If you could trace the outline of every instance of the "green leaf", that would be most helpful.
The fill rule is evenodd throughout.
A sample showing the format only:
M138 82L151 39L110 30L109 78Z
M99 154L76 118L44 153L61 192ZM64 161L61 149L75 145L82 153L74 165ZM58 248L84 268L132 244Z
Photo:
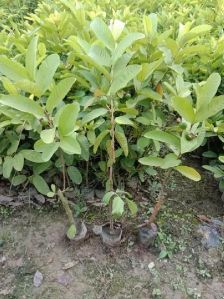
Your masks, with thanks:
M161 167L163 163L163 159L159 157L149 156L148 157L144 157L139 159L139 162L144 165L157 167Z
M58 150L59 145L58 141L57 143L47 143L49 144L44 143L41 139L35 142L34 147L35 151L40 152L42 152L42 156L41 156L44 162L45 162L49 161L56 151Z
M114 52L113 51L112 61L114 65L117 60L118 60L127 49L128 48L136 41L145 37L144 34L136 32L132 33L130 33L121 40L118 44Z
M40 136L43 142L47 144L52 143L53 143L55 136L55 128L50 128L52 129L46 129L42 131L41 130Z
M73 135L65 136L61 136L60 141L60 146L65 153L70 154L75 154L80 155L81 153L81 149L80 145L77 140L76 138L76 134L71 134Z
M27 177L24 175L18 175L13 177L11 182L13 186L17 186L23 184L25 181L26 183Z
M37 190L39 192L44 195L47 195L50 191L50 190L47 184L43 178L39 175L34 175L32 178L32 182L35 187Z
M176 96L172 98L172 105L175 111L177 111L180 115L182 117L187 121L191 123L193 123L195 119L195 114L193 109L192 104L189 99Z
M180 150L180 139L176 136L172 134L163 131L157 130L152 130L154 131L150 131L144 134L144 137L152 139L158 141L162 142L167 143L170 147L175 149L175 151L179 152Z
M194 181L199 181L201 180L201 176L200 175L194 168L186 166L181 166L183 165L175 167L176 170L186 177Z
M219 158L219 162L220 160L223 164L224 162L224 156L219 156L218 160Z
M88 113L83 117L82 122L83 125L89 122L90 122L95 119L106 114L107 114L108 110L104 108L98 108L96 109L95 109Z
M114 191L110 191L106 193L105 194L102 199L103 203L106 205L108 205L111 199L116 193Z
M217 166L215 166L203 165L203 168L212 172L213 173L215 178L220 178L224 176L224 171L222 170Z
M156 157L152 156L144 157L139 159L139 162L144 165L150 166L159 167L163 169L167 169L173 167L178 166L181 162L175 154L171 153L165 156L165 158Z
M195 121L198 122L203 121L213 116L219 112L220 111L224 109L224 96L222 95L220 96L214 97L207 106L203 106L198 110L196 114Z
M58 128L59 126L59 131L62 136L66 136L69 135L74 132L75 126L76 126L76 122L80 108L78 103L76 102L75 102L71 104L68 104L62 108L62 110L60 114Z
M69 240L73 240L75 238L77 231L75 224L71 224L68 229L66 234Z
M5 56L0 56L0 72L11 80L16 81L21 80L28 79L28 74L26 69L19 63L12 60L11 60Z
M205 151L207 152L203 152L202 155L203 157L210 158L217 158L217 154L215 152L211 151Z
M10 95L17 95L18 93L17 88L16 90L15 84L14 84L6 77L2 76L3 77L0 77L1 82L2 81L3 86L7 91Z
M54 75L60 63L60 59L58 55L56 54L51 54L42 62L36 74L36 81L37 85L41 92L41 95L48 89L53 80Z
M159 59L159 60L151 62L152 63L144 63L142 64L142 68L141 72L137 75L137 79L140 81L144 81L148 79L157 68L162 64L163 60L164 59Z
M29 80L25 79L24 80L20 80L15 83L15 87L18 89L20 89L27 92L31 94L33 94L38 97L42 94L41 93L36 83L33 82Z
M134 123L128 116L124 115L122 116L116 117L115 120L116 123L122 125L127 125L134 126Z
M73 183L77 184L78 185L82 183L82 176L80 172L77 167L71 166L70 165L67 169L68 174Z
M71 77L72 78L67 78L62 80L56 85L53 88L48 99L46 104L46 108L49 113L52 113L53 109L56 108L65 97L68 93L72 87L76 80L75 78Z
M44 117L44 111L40 105L36 102L30 99L23 96L17 95L4 95L0 96L0 103L6 106L8 106L17 110L24 112L29 113L33 115L38 118L40 118Z
M24 163L24 157L22 153L20 153L16 154L13 158L13 166L15 170L20 171L23 169Z
M94 144L93 151L95 153L97 152L98 148L100 145L103 139L108 135L110 131L109 130L105 130L101 132L97 137Z
M31 80L35 81L36 72L37 60L37 51L38 35L31 40L31 41L28 47L25 59L25 63L27 71L31 79Z
M221 77L218 73L214 73L210 75L205 84L201 86L199 85L198 84L196 90L197 94L197 98L196 107L198 111L202 106L208 107L207 106L211 100L216 94L219 86L221 82Z
M41 153L39 153L33 150L22 150L20 153L23 155L26 160L36 163L42 163L44 162L42 158Z
M122 129L122 131L117 131L116 129L115 133L115 137L116 139L123 151L125 156L127 157L128 155L128 142L126 137Z
M112 203L112 215L114 215L118 217L122 216L122 215L124 211L124 201L120 198L122 197L116 196L115 196Z
M107 25L104 22L104 21L99 18L96 18L91 22L90 27L93 31L98 39L108 48L112 51L114 50L115 46L115 44L113 36Z
M81 157L86 161L90 160L89 159L90 154L89 152L89 148L90 146L87 138L85 138L87 137L83 135L79 135L78 134L77 139L81 147Z
M132 215L135 216L138 210L136 203L133 201L128 199L128 198L124 199L126 200L128 207Z
M90 49L88 53L89 56L97 63L102 66L110 66L111 64L111 58L107 50L98 45L93 45Z
M114 75L109 92L110 95L113 95L121 89L127 87L128 82L135 78L140 71L141 70L141 66L139 65L128 65L127 67L122 70L122 72L118 72L118 74L114 74Z
M5 178L9 178L11 174L13 167L13 158L9 156L6 156L4 160L2 170L4 179Z

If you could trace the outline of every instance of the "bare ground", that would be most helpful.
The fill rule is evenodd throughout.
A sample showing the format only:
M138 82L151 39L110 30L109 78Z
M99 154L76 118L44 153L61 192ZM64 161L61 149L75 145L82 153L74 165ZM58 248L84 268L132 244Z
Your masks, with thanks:
M161 211L158 221L161 234L157 247L150 250L142 249L137 242L134 234L126 234L126 238L120 247L112 250L104 246L99 237L92 235L82 244L77 245L67 242L64 237L66 221L64 213L59 210L49 212L44 209L36 210L27 208L15 211L13 215L2 213L0 224L0 298L9 299L62 299L93 299L152 298L183 299L187 298L224 299L224 257L223 248L208 250L204 249L194 233L194 229L197 224L196 214L206 214L207 216L222 217L224 213L224 205L217 190L216 183L209 177L205 176L199 185L179 176L175 176L170 179L167 205ZM43 280L41 286L37 288L33 284L33 277L37 270L43 274ZM165 247L172 255L169 259L159 259L159 251ZM149 202L148 207L144 207L145 211L153 204Z

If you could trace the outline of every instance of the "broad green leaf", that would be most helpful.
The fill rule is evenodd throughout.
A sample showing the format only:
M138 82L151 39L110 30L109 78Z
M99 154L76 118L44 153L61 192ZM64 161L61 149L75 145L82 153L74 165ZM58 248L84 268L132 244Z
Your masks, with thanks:
M150 166L159 167L163 169L167 169L173 167L178 166L181 162L175 154L170 153L165 156L165 158L156 157L152 156L144 157L139 159L139 162L144 165Z
M213 173L215 178L220 178L224 176L224 171L217 166L203 165L203 168L212 172Z
M46 129L42 131L41 130L40 136L43 142L47 144L52 143L53 143L55 136L55 128L50 128L52 129Z
M144 134L144 137L152 139L158 141L166 143L173 148L174 147L176 151L180 151L180 139L176 136L170 133L169 133L162 131L156 130L152 130L154 131L150 131Z
M85 115L84 116L82 120L82 123L83 125L101 116L105 116L103 115L107 114L108 110L104 108L98 108L96 109L95 109Z
M37 50L38 36L35 36L31 41L29 45L26 53L25 62L26 68L29 75L31 79L35 81L36 70L37 62Z
M151 62L152 63L143 63L142 65L142 69L137 76L137 79L140 81L144 81L151 76L154 71L162 64L163 60L164 59L159 59L159 60Z
M40 175L34 175L32 178L32 182L35 187L37 190L39 192L44 195L47 195L50 191L50 190L47 183L45 181Z
M198 122L203 121L213 116L220 111L224 109L224 96L222 95L220 96L214 97L207 106L203 106L196 112L195 121Z
M0 80L2 81L3 86L7 91L10 95L18 95L18 92L15 86L15 84L14 84L6 77L2 76L1 78L0 76Z
M159 157L149 156L148 157L144 157L139 159L139 162L144 165L157 167L161 167L163 163L163 159Z
M3 163L2 172L4 178L9 178L11 174L13 167L13 158L9 156L6 156Z
M33 94L38 97L41 95L41 92L38 87L37 84L29 80L25 79L24 80L20 80L15 83L15 87L18 89L25 91L31 94Z
M78 185L82 183L82 176L78 168L73 166L69 166L67 169L68 174L73 183L77 184Z
M115 120L116 123L122 125L127 125L134 126L134 123L128 116L124 115L122 116L116 117Z
M68 154L75 154L80 155L81 153L81 149L80 145L77 140L76 135L77 134L71 134L73 135L65 136L61 136L60 141L60 146L63 151Z
M118 216L118 217L122 216L122 215L124 211L124 202L121 197L117 196L115 196L112 203L112 215Z
M128 155L128 142L126 137L123 131L115 131L115 137L116 139L123 151L125 156L127 157Z
M68 93L72 87L76 80L75 78L71 77L72 78L67 78L62 80L56 85L53 88L48 99L46 104L46 108L49 113L52 113L53 109L56 108L65 97Z
M139 65L128 65L127 67L122 70L122 72L117 73L119 74L114 74L114 77L112 81L111 86L109 90L109 94L112 95L116 94L120 89L127 87L128 82L135 78L138 73L140 72L141 68L141 66Z
M79 111L80 111L80 107L78 103L76 102L75 102L71 104L68 104L62 108L62 111L59 118L59 123L58 125L60 134L63 136L65 136L69 135L74 132Z
M58 55L56 54L51 54L42 62L36 74L36 83L41 92L41 96L47 90L52 82L54 75L60 63L60 59Z
M87 137L91 145L94 145L96 140L96 137L95 130L89 130L87 133Z
M111 58L107 50L104 48L98 45L93 45L90 49L88 54L94 61L100 65L105 66L110 66L111 64Z
M44 162L42 158L41 153L37 152L33 150L22 150L20 153L23 155L26 160L36 163L42 163Z
M116 40L120 37L120 36L125 26L125 23L119 20L115 19L116 20L111 20L110 25L109 27L115 41Z
M181 164L181 160L179 159L178 158L175 154L171 153L167 154L163 160L163 164L161 166L162 169L167 169L172 168Z
M130 33L121 40L118 44L114 52L113 51L112 61L114 65L117 60L118 60L127 49L128 48L136 41L145 37L144 34L136 32L132 32L134 33Z
M106 205L108 205L111 199L116 193L114 191L110 191L106 193L105 194L102 199L103 203Z
M28 79L28 74L26 69L19 63L15 61L11 60L5 56L0 56L0 72L11 80L16 81L21 80Z
M17 186L23 184L25 181L26 183L27 177L24 175L16 175L18 176L13 176L12 180L11 181L11 182L13 186Z
M35 101L30 99L23 96L17 95L13 96L9 95L3 95L1 96L0 97L0 103L6 106L8 106L17 110L24 112L29 113L33 115L38 118L40 118L44 117L44 111L40 105L36 102Z
M47 143L49 144L44 143L40 138L34 145L34 147L35 151L43 153L42 154L41 156L44 162L45 162L49 161L56 151L58 150L59 145L58 141L57 143Z
M132 215L135 216L138 210L136 203L134 201L127 198L124 200L126 200L128 207Z
M182 117L187 121L191 123L193 123L195 120L195 114L193 109L192 104L189 99L176 96L172 98L172 105L175 111L177 111L180 115Z
M183 165L175 167L176 170L186 177L194 181L199 181L201 180L201 176L200 175L194 168L186 166L181 166Z
M203 157L210 158L217 158L217 154L215 152L208 150L210 151L203 152L202 155Z
M110 132L109 130L105 130L101 132L97 137L94 144L93 151L95 153L97 152L98 148L100 145L102 141Z
M181 154L188 153L186 152L191 152L196 149L200 146L201 146L205 138L206 134L206 132L204 128L202 128L197 132L197 136L193 137L194 138L189 138L188 133L184 132L182 133L181 140Z
M90 146L87 138L85 138L87 137L83 135L79 135L78 134L77 139L81 147L81 158L85 160L85 161L89 161L89 157L90 155L89 150Z
M113 36L109 28L104 22L103 20L99 18L96 18L91 22L90 27L93 31L98 39L108 48L112 51L114 50L115 46L115 44Z
M154 91L150 88L144 88L140 90L139 93L139 94L143 96L140 98L139 98L138 102L142 101L140 100L151 99L157 101L162 101L162 96L158 93Z
M71 224L68 229L66 234L69 240L73 240L75 238L77 231L75 224Z
M13 158L13 166L15 170L20 171L23 169L24 163L24 157L22 153L20 153L16 154Z
M221 161L223 164L224 162L224 156L220 156L218 157L219 161Z
M211 74L203 86L197 85L196 91L197 93L197 98L196 107L198 111L202 106L206 106L204 107L207 108L207 106L211 100L216 94L219 86L221 82L221 77L218 73L214 73L212 74Z

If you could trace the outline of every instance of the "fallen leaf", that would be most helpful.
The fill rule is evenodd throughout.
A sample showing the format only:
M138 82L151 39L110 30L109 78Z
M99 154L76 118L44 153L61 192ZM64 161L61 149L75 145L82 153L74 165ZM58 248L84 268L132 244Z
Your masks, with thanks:
M67 263L62 267L63 270L67 270L73 267L78 264L77 260L76 262L72 261Z
M43 279L43 276L41 272L37 271L36 272L34 276L33 282L35 287L40 287L42 283Z
M211 222L211 218L210 220L207 216L203 215L197 215L197 218L202 222L212 223Z

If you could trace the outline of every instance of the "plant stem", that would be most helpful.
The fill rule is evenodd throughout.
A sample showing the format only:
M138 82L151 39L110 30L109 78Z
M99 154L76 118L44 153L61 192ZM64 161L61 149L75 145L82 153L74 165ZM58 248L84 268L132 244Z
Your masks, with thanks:
M113 191L114 186L113 185L113 165L115 162L115 129L114 110L114 104L112 96L111 99L110 103L111 121L111 128L110 132L111 138L111 150L112 156L110 157L112 161L110 161L109 174L109 179L110 191ZM112 203L113 199L111 199L109 205L110 223L110 230L113 231L114 226L112 214Z
M63 193L59 188L58 193L58 195L60 199L65 210L66 214L68 218L69 223L70 225L75 223L75 222L72 211L71 210L69 206L68 200L67 199L63 194Z
M159 194L157 198L157 202L154 207L151 215L148 220L144 223L138 226L138 228L145 227L143 226L152 225L150 224L154 223L155 219L158 214L160 210L162 205L163 205L166 200L165 195L164 197L165 189L164 187L168 180L172 171L172 168L170 168L166 174L164 179L162 180L161 184L161 188Z
M63 192L66 188L66 179L65 168L65 164L62 150L61 152L60 157L61 158L62 168L63 183Z

